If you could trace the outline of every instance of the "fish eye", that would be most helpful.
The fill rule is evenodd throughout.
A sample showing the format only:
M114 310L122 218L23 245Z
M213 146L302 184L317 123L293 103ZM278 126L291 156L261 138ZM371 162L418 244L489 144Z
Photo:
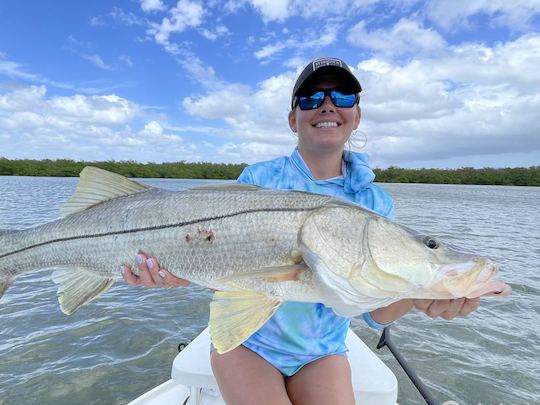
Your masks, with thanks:
M427 237L424 239L424 243L428 248L433 249L437 249L439 246L439 242L435 239L431 237Z

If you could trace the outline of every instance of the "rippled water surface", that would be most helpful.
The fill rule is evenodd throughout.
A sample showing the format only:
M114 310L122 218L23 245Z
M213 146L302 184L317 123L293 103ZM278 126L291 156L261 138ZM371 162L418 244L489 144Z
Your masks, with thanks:
M478 311L469 317L452 321L432 320L421 314L411 313L397 322L392 329L392 340L439 401L455 401L460 404L540 404L540 320L540 217L539 213L540 188L439 185L387 184L384 188L395 198L399 222L421 231L438 236L469 251L489 256L501 264L501 276L514 288L513 296L502 299L485 299ZM55 287L47 270L21 275L0 300L0 404L123 404L169 378L171 365L179 343L191 340L206 326L210 293L199 287L172 289L135 289L118 282L104 295L70 316L62 315L57 304ZM75 178L0 177L0 229L15 229L37 225L57 218L57 208L72 194L77 182ZM376 351L378 334L365 328L361 322L353 320L353 328L396 374L400 385L399 400L401 404L423 404L422 399L387 349ZM193 180L145 180L148 184L171 189L180 189L213 182Z

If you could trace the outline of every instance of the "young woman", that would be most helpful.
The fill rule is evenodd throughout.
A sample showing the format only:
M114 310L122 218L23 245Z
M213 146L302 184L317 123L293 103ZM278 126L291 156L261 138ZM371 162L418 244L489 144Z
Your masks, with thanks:
M340 317L322 304L289 302L282 305L272 318L239 347L225 354L211 353L212 367L224 398L228 404L354 404L350 367L346 355L345 338L351 319ZM293 89L291 108L288 118L290 128L298 137L298 145L291 155L248 166L237 181L270 188L300 190L329 195L360 204L388 217L395 216L392 198L373 182L375 175L368 166L366 155L345 150L345 146L361 119L359 104L360 84L344 61L336 58L318 58L307 65L298 78ZM451 300L403 300L386 307L364 314L363 318L370 327L379 329L399 318L415 307L432 317L440 316L446 319L467 315L479 306L479 298ZM131 285L174 287L189 284L160 268L157 260L141 253L137 257L139 275L135 275L127 266L123 271L123 278Z

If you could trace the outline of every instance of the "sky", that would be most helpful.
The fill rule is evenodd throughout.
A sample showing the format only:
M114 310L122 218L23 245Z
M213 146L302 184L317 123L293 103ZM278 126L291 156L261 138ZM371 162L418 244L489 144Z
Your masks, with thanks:
M145 162L196 162L251 163L292 153L297 141L287 122L292 88L297 75L310 60L320 56L336 56L347 62L362 85L361 101L362 119L353 142L353 150L369 153L372 167L448 168L469 167L512 167L540 165L540 0L355 0L208 0L128 0L56 1L22 0L0 2L0 158L23 159L127 160Z

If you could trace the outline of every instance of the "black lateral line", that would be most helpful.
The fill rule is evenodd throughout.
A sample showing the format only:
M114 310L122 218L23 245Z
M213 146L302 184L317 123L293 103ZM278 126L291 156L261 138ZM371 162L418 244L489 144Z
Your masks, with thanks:
M110 232L73 236L54 239L32 245L10 252L0 255L0 259L31 249L49 244L73 240L80 239L87 239L114 235L134 233L180 227L206 221L217 220L236 216L246 214L261 212L290 212L311 211L321 207L316 205L316 207L306 208L291 208L287 209L277 208L273 208L257 209L241 211L230 214L219 216L203 218L195 220L182 222L171 224L159 225L148 227L122 230Z

